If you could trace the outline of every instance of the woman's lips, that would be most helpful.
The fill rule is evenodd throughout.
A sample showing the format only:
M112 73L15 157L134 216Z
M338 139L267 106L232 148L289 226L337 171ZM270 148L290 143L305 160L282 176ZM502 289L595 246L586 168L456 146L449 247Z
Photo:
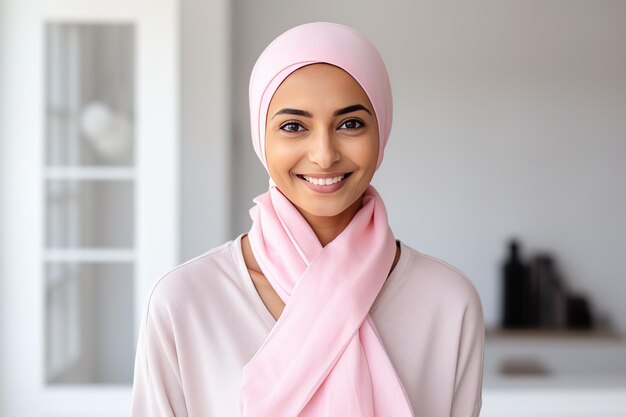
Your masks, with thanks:
M347 179L352 173L345 173L341 180L333 184L327 185L314 184L305 179L303 175L297 173L297 177L309 188L314 191L322 193L331 193L336 191L343 187ZM329 178L334 178L342 175L335 175L333 176L329 176ZM319 177L312 177L315 178L321 178Z

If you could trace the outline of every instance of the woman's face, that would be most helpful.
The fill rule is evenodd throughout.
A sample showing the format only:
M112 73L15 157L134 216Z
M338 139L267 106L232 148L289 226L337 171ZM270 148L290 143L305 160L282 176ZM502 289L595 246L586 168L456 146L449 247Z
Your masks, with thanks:
M314 216L334 216L361 204L361 197L375 173L379 147L378 126L373 107L366 93L351 75L339 68L329 64L319 63L302 67L290 74L277 89L270 103L267 115L265 149L269 173L283 194L300 210ZM338 183L327 185L327 177L333 182L342 177Z

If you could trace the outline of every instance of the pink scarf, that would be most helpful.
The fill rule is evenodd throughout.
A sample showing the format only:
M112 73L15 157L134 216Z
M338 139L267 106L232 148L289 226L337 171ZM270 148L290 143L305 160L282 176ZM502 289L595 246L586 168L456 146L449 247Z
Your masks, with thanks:
M249 210L253 223L248 235L253 254L266 278L286 305L282 314L259 349L243 369L239 408L240 417L414 417L410 401L368 313L388 275L396 252L395 238L388 224L386 209L378 193L371 184L364 193L363 205L340 235L323 247L307 222L270 179L270 189L253 200L257 204ZM379 124L381 144L378 163L379 167L391 126L391 92L386 70L376 50L362 35L347 26L328 22L316 22L297 26L282 34L267 47L253 69L250 86L252 129L256 152L266 168L264 145L265 117L272 95L287 76L301 66L315 62L327 62L345 69L361 84L373 104Z

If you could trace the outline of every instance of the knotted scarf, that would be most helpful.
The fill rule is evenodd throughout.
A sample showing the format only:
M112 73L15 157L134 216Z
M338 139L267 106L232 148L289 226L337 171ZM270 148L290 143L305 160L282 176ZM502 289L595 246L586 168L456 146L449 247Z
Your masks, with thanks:
M259 349L243 368L239 407L239 417L414 417L410 401L368 313L389 274L396 252L395 238L389 226L386 209L376 189L370 184L364 193L362 206L345 229L326 246L322 246L310 225L270 178L270 190L254 198L255 205L249 210L253 223L248 235L253 254L267 280L285 304L285 308ZM327 22L314 22L292 28L275 39L260 56L253 70L250 83L250 103L253 141L257 154L267 170L264 146L265 119L271 97L283 80L299 67L316 62L326 62L342 68L352 75L368 94L376 113L380 135L379 167L391 126L391 91L386 69L376 49L360 34L348 26Z

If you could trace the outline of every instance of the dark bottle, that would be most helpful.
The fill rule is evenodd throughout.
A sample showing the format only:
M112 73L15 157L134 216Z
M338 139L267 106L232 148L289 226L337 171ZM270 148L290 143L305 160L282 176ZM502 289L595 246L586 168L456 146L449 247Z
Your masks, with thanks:
M553 293L553 309L554 319L553 323L555 328L559 329L563 329L567 327L567 292L561 275L557 270L555 273L555 287Z
M566 295L562 280L557 271L556 264L553 256L544 253L536 256L533 260L531 270L531 280L536 283L537 295L536 305L537 323L539 327L549 328L553 329L558 328L564 328L566 323Z
M554 327L554 304L555 282L556 278L554 272L554 265L552 257L546 254L542 254L535 257L532 264L532 273L535 277L537 285L537 305L538 309L537 314L538 323L539 327L550 328Z
M526 265L522 263L519 254L519 246L517 240L511 239L508 246L509 250L508 258L505 262L502 269L503 279L503 306L502 304L503 315L502 326L505 328L516 328L525 327L528 325L525 314L525 305L528 295L529 288L528 277L528 269Z

